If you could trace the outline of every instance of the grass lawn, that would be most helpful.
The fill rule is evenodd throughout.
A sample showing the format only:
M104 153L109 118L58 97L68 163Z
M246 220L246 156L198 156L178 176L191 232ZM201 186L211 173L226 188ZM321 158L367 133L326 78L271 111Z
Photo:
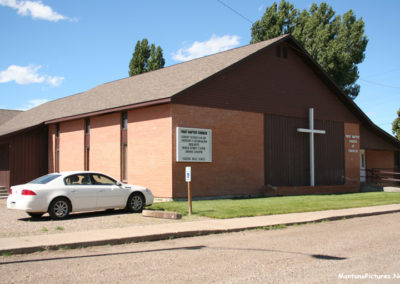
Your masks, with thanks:
M316 211L371 206L400 203L400 193L394 192L371 192L369 193L335 194L331 195L313 195L297 196L275 197L252 198L248 199L231 199L209 200L193 201L192 205L193 215L222 219L229 218L267 215ZM188 205L187 201L174 201L170 202L155 203L147 209L156 210L173 211L181 213L184 216L188 214Z

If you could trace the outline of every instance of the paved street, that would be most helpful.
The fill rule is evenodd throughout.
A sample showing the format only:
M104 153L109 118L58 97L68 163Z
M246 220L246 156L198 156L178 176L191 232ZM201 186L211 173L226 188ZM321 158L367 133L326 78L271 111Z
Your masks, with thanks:
M75 250L49 251L25 255L7 256L0 257L0 272L2 276L2 283L43 283L47 281L62 283L107 283L111 282L128 283L136 282L149 283L210 283L286 283L294 281L301 283L342 282L350 282L344 277L368 277L368 280L357 280L362 283L375 282L377 277L392 277L391 283L400 282L400 213L289 227L285 229L248 231L236 233L177 239L156 242L138 243L116 246L95 247Z

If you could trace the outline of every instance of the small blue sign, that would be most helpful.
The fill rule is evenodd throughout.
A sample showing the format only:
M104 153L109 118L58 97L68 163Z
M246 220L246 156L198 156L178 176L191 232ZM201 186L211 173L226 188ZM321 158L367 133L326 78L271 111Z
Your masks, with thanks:
M185 167L185 178L186 182L191 182L191 167Z

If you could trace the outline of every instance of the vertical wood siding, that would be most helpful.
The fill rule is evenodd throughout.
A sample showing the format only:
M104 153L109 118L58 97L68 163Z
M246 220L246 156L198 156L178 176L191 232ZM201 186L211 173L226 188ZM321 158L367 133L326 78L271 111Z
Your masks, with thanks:
M315 120L315 128L325 130L327 134L321 135L315 135L315 180L317 185L336 185L345 183L344 138L344 124L339 122Z
M10 183L10 179L9 160L9 144L0 144L0 186L2 186L9 187Z
M309 135L305 133L301 133L297 132L297 128L308 128L308 119L304 118L285 117L266 114L264 115L265 141L264 159L265 163L265 184L276 186L306 186L310 184L309 151ZM315 167L316 185L335 185L344 183L344 128L343 123L328 121L321 121L315 120L315 128L326 130L326 135L315 135Z
M15 185L25 183L38 177L47 174L48 170L48 131L46 126L41 126L39 128L22 133L15 136L10 139L11 148L10 149L10 181L11 185Z

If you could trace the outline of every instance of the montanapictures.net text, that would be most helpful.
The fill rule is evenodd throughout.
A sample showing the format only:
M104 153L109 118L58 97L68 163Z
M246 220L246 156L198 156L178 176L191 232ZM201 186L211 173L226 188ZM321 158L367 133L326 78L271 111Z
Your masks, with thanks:
M369 273L359 274L348 274L340 273L338 276L339 279L374 279L378 280L380 279L391 280L400 279L400 273L386 274L373 274Z

